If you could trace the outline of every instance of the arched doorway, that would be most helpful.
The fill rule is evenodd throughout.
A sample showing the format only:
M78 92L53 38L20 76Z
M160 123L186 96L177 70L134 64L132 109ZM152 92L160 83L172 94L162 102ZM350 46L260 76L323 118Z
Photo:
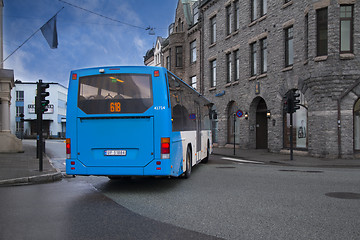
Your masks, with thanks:
M256 111L256 149L267 149L268 147L268 132L267 115L266 117L267 110L267 106L264 99L262 97L258 103Z

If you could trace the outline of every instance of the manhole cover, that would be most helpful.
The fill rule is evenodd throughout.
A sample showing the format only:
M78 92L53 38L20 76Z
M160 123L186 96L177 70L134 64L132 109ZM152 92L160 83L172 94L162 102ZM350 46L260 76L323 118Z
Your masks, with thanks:
M360 199L360 193L344 192L332 192L330 193L326 193L325 195L329 197L337 198L342 199Z

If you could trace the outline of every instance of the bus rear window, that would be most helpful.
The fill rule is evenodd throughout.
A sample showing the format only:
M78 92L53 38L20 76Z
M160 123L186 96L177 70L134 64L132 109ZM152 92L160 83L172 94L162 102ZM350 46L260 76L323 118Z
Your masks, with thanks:
M104 74L98 75L80 77L79 80L78 107L86 113L89 114L110 114L133 113L143 113L153 105L153 99L151 75L143 74Z

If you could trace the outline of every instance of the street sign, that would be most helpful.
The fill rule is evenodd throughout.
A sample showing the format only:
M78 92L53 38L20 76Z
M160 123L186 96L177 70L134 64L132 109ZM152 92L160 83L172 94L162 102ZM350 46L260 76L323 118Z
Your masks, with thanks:
M238 110L236 113L236 115L239 119L240 118L243 116L243 111L242 110Z

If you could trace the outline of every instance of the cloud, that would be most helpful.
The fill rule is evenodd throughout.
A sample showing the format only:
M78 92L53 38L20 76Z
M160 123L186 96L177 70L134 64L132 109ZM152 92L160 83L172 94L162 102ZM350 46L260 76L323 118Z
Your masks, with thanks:
M42 79L47 82L58 82L67 87L68 80L71 70L90 67L112 65L143 65L143 56L156 40L156 37L148 35L144 29L109 20L57 1L47 0L28 1L24 0L5 0L5 6L4 10L5 20L4 34L6 46L4 53L5 57L48 20L63 6L66 7L58 14L57 23L59 45L57 49L50 49L40 31L5 63L5 68L14 69L15 78L24 81L35 81ZM139 0L135 1L129 0L65 0L77 5L106 16L135 26L146 27L150 24L155 24L148 18L160 7L147 0ZM169 25L162 20L157 26ZM164 1L163 7L168 7L169 1ZM10 18L6 16L15 16Z

